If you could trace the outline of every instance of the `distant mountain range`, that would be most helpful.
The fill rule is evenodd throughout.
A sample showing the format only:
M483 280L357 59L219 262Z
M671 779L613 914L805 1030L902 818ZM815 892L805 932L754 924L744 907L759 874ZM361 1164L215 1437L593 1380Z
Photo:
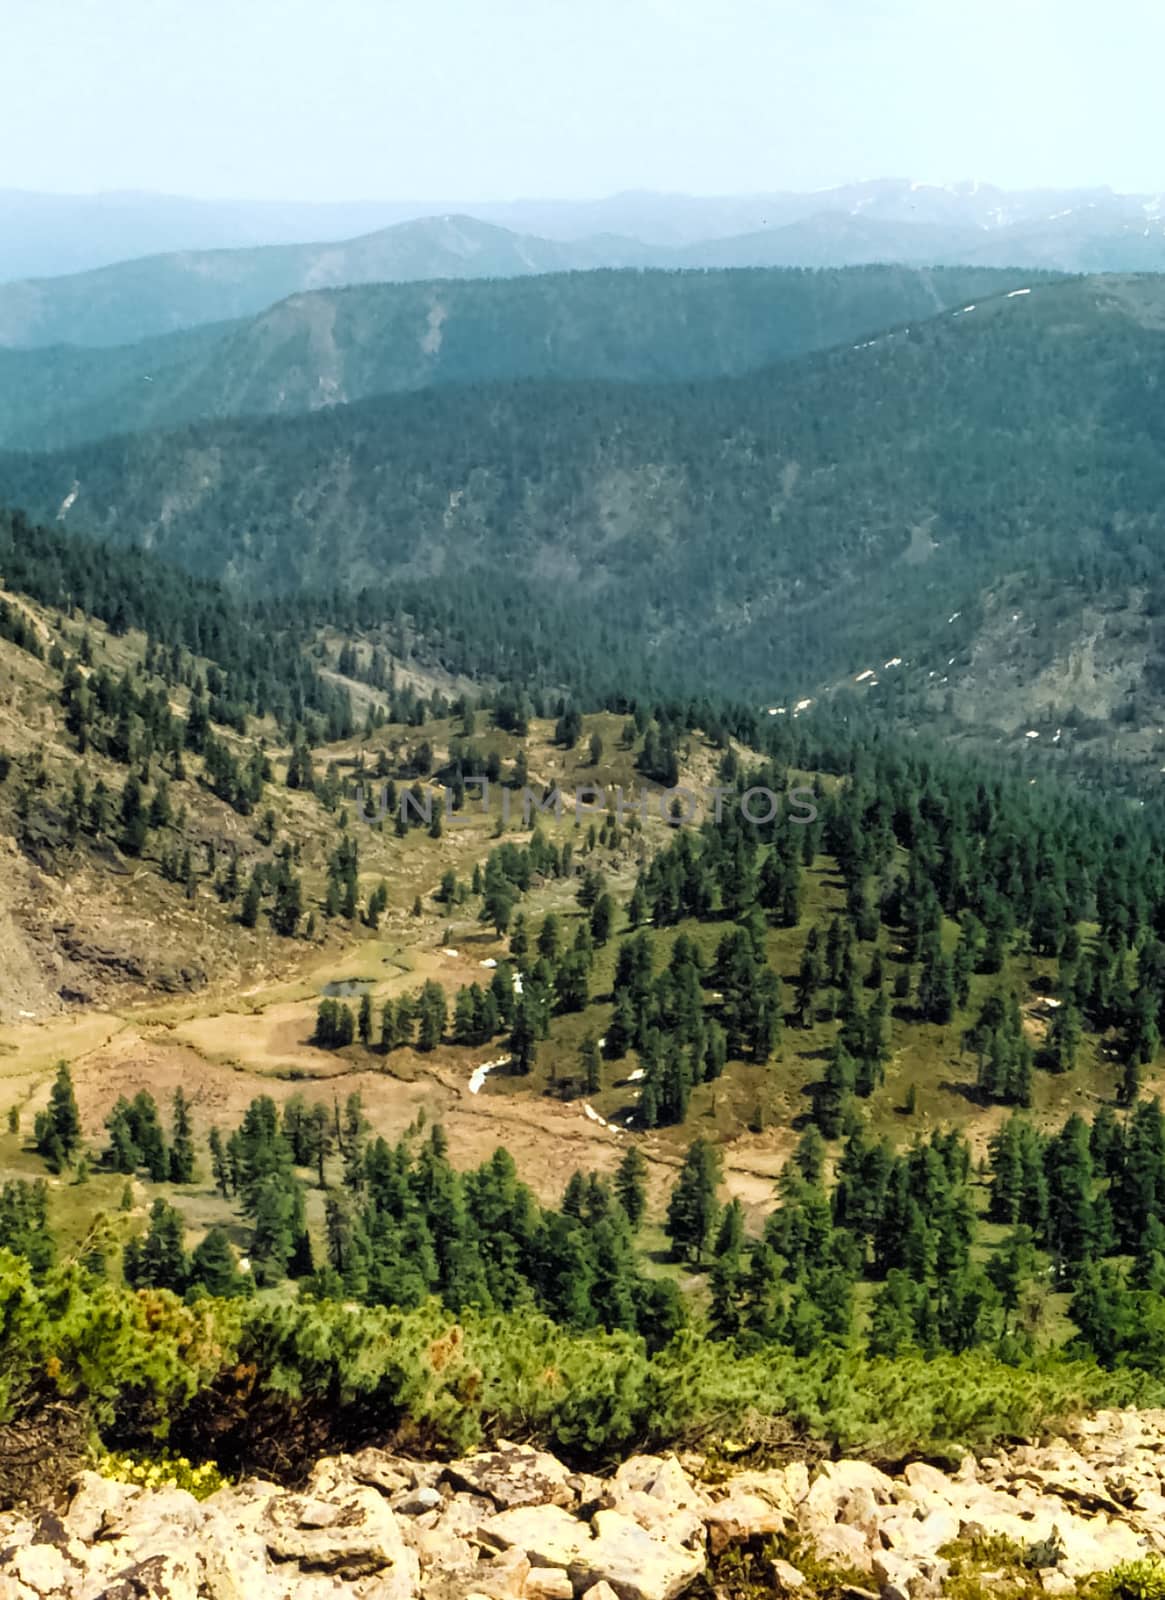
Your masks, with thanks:
M1033 281L1032 274L985 269L874 266L811 272L777 269L693 272L603 271L504 279L368 285L293 295L251 318L193 329L110 349L64 346L0 351L0 446L51 449L116 433L245 415L294 414L375 396L444 384L516 379L663 381L728 376L846 343Z
M781 194L733 199L631 194L594 202L518 202L400 220L401 206L384 206L392 225L336 242L288 243L287 228L318 226L320 239L347 221L376 219L377 207L202 209L181 201L157 201L155 233L167 239L259 237L271 242L239 248L180 249L61 276L23 277L0 285L0 346L119 345L212 322L251 316L294 293L362 283L519 276L603 267L675 268L812 267L881 263L1039 268L1074 273L1165 270L1165 197L1116 195L1109 190L1011 192L973 184L938 187L886 180L808 195ZM17 234L19 259L58 265L64 258L48 244L37 259L36 197L0 197L0 275L12 272ZM96 230L102 239L124 238L129 257L150 237L150 198L121 197L106 220L96 200L78 210L76 239ZM46 207L52 238L63 232L68 209L64 200ZM13 213L26 217L22 234Z
M267 246L235 250L185 252L144 258L75 275L0 285L0 346L23 347L68 343L91 346L112 346L207 323L252 315L292 294L315 289L367 283L466 278L503 278L564 270L649 264L650 251L632 241L591 240L569 245L523 236L465 216L416 220L340 243Z

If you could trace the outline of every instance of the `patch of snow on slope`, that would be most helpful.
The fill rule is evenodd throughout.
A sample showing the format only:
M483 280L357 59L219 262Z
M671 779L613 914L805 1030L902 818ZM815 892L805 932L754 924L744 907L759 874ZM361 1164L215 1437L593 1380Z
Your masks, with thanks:
M493 1070L506 1064L509 1058L504 1057L481 1065L476 1068L471 1076L468 1086L470 1094L477 1095L483 1087L487 1077Z

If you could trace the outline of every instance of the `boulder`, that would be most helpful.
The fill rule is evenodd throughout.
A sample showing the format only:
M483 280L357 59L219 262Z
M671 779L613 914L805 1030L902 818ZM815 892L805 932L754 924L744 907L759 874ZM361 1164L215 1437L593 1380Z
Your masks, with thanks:
M733 1475L730 1481L713 1492L713 1498L724 1498L729 1495L746 1494L758 1497L774 1508L781 1511L790 1519L794 1517L799 1501L803 1501L808 1492L808 1474L804 1477L803 1491L794 1496L790 1491L787 1470L755 1471L751 1470ZM803 1490L799 1481L795 1486L799 1490Z
M792 1504L796 1505L805 1499L808 1494L810 1485L808 1469L803 1461L797 1460L788 1464L781 1475L783 1477L785 1493Z
M859 1529L845 1524L835 1524L822 1527L812 1535L812 1545L819 1559L828 1564L863 1572L870 1572L872 1554L869 1544Z
M74 1482L68 1508L62 1520L69 1535L90 1543L99 1537L108 1521L114 1523L124 1516L132 1502L141 1497L142 1491L138 1486L123 1484L91 1471L82 1471Z
M516 1507L502 1511L481 1524L477 1531L478 1538L485 1546L500 1550L515 1547L525 1551L535 1566L570 1568L578 1564L582 1552L594 1541L590 1528L563 1508L553 1505Z
M448 1465L444 1470L444 1478L457 1489L486 1497L500 1510L526 1506L552 1505L566 1507L577 1504L577 1492L571 1481L573 1475L555 1457L524 1445L502 1444L496 1450L481 1452Z
M730 1544L783 1532L788 1519L785 1512L757 1494L738 1489L705 1508L702 1520L707 1529L712 1555L718 1555Z
M474 1581L477 1589L491 1600L518 1600L524 1593L527 1579L532 1569L530 1562L524 1551L516 1549L500 1552L491 1560L479 1564L474 1574Z
M1059 1568L1045 1568L1039 1570L1038 1577L1042 1591L1050 1596L1059 1597L1075 1593L1075 1581Z
M881 1600L913 1600L913 1586L921 1583L921 1572L902 1556L886 1550L873 1556L871 1571L878 1584Z
M574 1588L568 1573L560 1568L531 1567L526 1580L524 1594L535 1600L573 1600Z
M771 1564L774 1585L781 1594L794 1595L804 1586L805 1580L801 1571L787 1561L776 1557Z
M178 1545L198 1534L204 1518L202 1507L192 1494L180 1488L170 1488L126 1498L118 1509L107 1510L102 1518L101 1537L121 1541L129 1552L143 1558L156 1550Z
M864 1485L859 1485L850 1491L842 1507L840 1519L843 1523L857 1527L869 1536L876 1531L879 1515L879 1505L871 1489Z
M939 1469L925 1462L911 1462L905 1468L903 1474L906 1482L914 1489L924 1491L950 1505L955 1492L951 1479Z
M33 1543L20 1548L9 1548L0 1555L0 1572L39 1596L65 1596L70 1592L78 1574L78 1569L61 1548L51 1544Z
M895 1486L891 1478L869 1462L851 1459L844 1459L823 1464L820 1475L844 1489L852 1491L860 1488L868 1492L878 1504L886 1504L893 1499Z
M378 1449L366 1448L348 1459L348 1469L356 1481L379 1490L389 1496L418 1487L423 1480L416 1464L404 1461Z
M594 1517L595 1541L581 1553L582 1559L570 1574L577 1584L587 1587L594 1581L606 1581L622 1600L671 1600L682 1593L703 1573L705 1566L704 1552L658 1537L616 1510L601 1510Z
M295 1562L308 1571L321 1571L349 1578L381 1574L387 1569L400 1570L410 1591L420 1574L416 1554L406 1548L393 1512L378 1491L361 1484L350 1489L329 1526L319 1527L314 1499L297 1495L281 1495L271 1501L266 1509L263 1533L269 1554L277 1561Z
M527 1553L534 1567L557 1567L567 1570L575 1590L587 1588L602 1580L610 1585L620 1600L674 1600L704 1571L705 1553L647 1529L622 1512L608 1508L595 1513L593 1528L559 1507L518 1507L500 1513L479 1528L479 1539L498 1548L519 1547Z
M109 1581L102 1592L100 1600L198 1600L201 1585L202 1569L196 1550L171 1550L148 1556L121 1571Z

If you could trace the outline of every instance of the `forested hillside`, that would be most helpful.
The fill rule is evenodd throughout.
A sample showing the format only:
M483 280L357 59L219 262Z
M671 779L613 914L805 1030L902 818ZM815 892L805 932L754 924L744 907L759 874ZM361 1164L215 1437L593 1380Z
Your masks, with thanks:
M117 433L211 418L311 411L328 405L438 384L529 378L661 381L730 375L859 339L1032 281L1016 272L869 267L830 271L595 272L418 284L378 284L294 296L246 322L197 329L107 350L68 345L34 350L0 350L0 444L43 450Z
M339 603L251 607L140 552L97 544L4 518L0 607L0 942L0 1296L22 1308L4 1323L0 1426L65 1401L108 1447L156 1449L156 1433L229 1471L301 1472L324 1441L355 1448L391 1425L445 1449L518 1427L586 1464L635 1444L730 1438L764 1446L778 1412L798 1435L877 1450L940 1448L1033 1428L1061 1408L1159 1395L1165 1129L1159 1104L1165 1005L1165 822L1160 808L1027 781L819 714L795 720L718 702L625 695L615 711L510 683L453 696L420 691ZM676 784L706 797L689 826Z
M286 420L240 421L120 439L44 456L10 454L0 459L0 493L72 528L147 547L242 590L390 586L373 610L415 609L451 665L538 657L543 681L598 683L610 671L609 654L631 654L657 684L767 696L813 692L831 674L848 674L896 656L945 677L949 658L972 648L992 591L1022 571L1034 679L1040 671L1040 628L1088 595L1137 610L1144 681L1153 689L1157 541L1165 479L1154 395L1165 347L1159 279L1102 279L1017 291L848 348L735 379L653 385L541 382L443 387ZM1074 684L1064 681L1046 702L1071 708Z

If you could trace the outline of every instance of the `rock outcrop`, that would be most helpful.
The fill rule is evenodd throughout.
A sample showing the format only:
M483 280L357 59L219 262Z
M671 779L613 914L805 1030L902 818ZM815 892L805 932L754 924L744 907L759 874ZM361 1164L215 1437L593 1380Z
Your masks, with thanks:
M844 1571L855 1592L892 1600L925 1600L942 1592L954 1552L1002 1537L1051 1594L1069 1594L1083 1577L1165 1551L1165 1412L1104 1413L1077 1425L1064 1439L964 1461L953 1473L916 1461L893 1477L858 1459L737 1472L718 1482L705 1481L698 1461L637 1455L605 1479L572 1472L550 1454L510 1443L452 1463L416 1463L374 1449L320 1461L301 1492L252 1478L199 1501L182 1489L145 1490L82 1471L63 1510L0 1516L0 1600L415 1600L677 1600L733 1545L772 1539L769 1570L774 1591L790 1596L811 1587L784 1552L809 1551L815 1564Z

